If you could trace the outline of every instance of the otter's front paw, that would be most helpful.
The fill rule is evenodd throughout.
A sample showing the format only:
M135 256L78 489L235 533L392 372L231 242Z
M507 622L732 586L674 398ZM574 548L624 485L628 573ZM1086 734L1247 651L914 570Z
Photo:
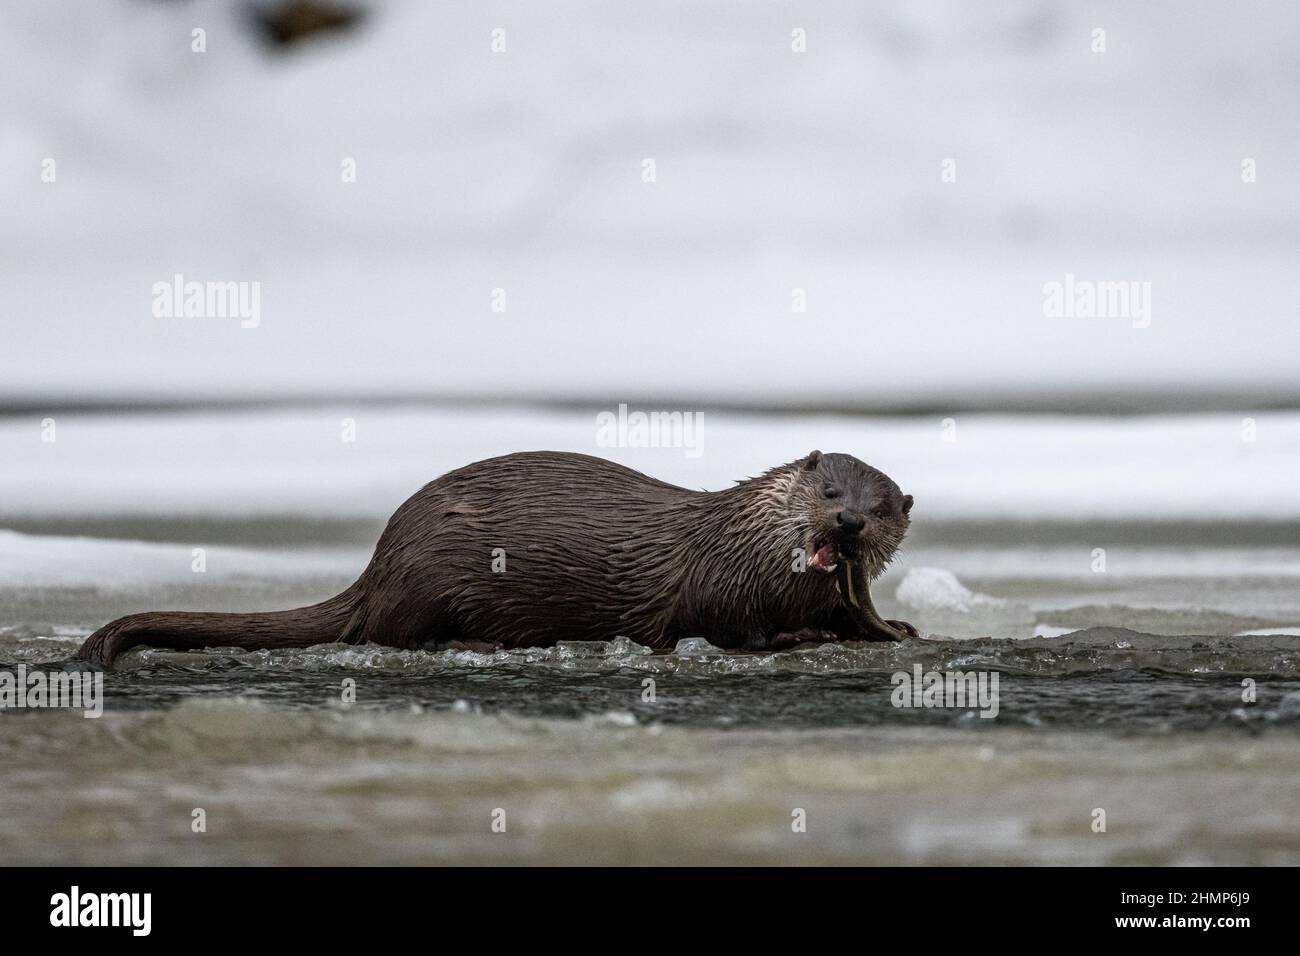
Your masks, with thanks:
M913 625L905 621L891 620L887 620L886 623L895 629L902 632L909 637L914 638L920 638L920 633Z

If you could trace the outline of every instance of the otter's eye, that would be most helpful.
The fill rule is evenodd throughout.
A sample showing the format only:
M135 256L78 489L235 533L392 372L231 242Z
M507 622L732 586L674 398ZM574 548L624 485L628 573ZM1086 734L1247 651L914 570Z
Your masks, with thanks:
M890 515L888 509L882 506L880 506L873 509L871 513L875 517L879 519L887 519Z
M822 492L825 497L831 499L838 498L842 493L841 489L837 486L831 485L823 486Z

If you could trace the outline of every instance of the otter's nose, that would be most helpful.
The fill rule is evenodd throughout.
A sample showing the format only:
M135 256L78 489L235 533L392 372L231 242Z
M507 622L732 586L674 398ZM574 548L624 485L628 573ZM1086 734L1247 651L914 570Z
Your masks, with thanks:
M836 518L837 524L842 532L850 534L855 534L861 531L865 525L865 520L864 516L857 512L848 510L842 510L837 513Z

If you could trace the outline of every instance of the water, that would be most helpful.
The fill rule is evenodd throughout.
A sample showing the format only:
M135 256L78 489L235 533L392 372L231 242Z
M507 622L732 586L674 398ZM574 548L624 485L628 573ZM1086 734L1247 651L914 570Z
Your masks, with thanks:
M1130 609L1130 616L1170 628L1191 621L1197 637L1094 626L1053 637L1026 637L1049 620L1089 617L1088 604L1055 608L1070 591L1061 579L1031 578L1019 564L1013 588L996 577L960 579L962 587L1013 595L968 611L968 629L1029 616L1016 635L801 648L777 654L723 652L699 638L659 655L622 640L484 654L327 645L267 652L132 650L106 678L104 717L91 721L69 712L13 711L0 714L0 856L14 863L466 863L521 862L1076 863L1296 863L1300 855L1300 635L1236 635L1255 619L1216 609ZM78 585L5 589L0 629L0 663L34 666L68 657L94 622L142 606L281 607L329 593L339 582L319 553L303 560L300 578L241 580L101 593ZM981 719L976 708L898 709L891 702L894 673L923 669L997 672L998 717ZM1205 580L1115 581L1116 594L1179 586L1188 604ZM882 607L923 621L936 611L902 607L882 585ZM1096 807L1107 812L1107 833L1090 831ZM207 833L189 829L196 807L206 811ZM1241 701L1245 678L1256 681L1256 703ZM1088 599L1123 617L1093 586ZM497 810L505 811L506 833L490 829ZM343 703L344 681L355 682L355 703ZM808 830L790 829L802 809Z
M1290 726L1300 721L1300 637L1287 635L1216 639L1160 637L1112 628L1094 628L1051 639L918 642L808 646L792 652L760 654L725 651L697 638L682 643L673 654L658 654L629 642L565 642L559 646L492 653L403 651L376 646L321 645L308 649L177 651L145 648L125 657L105 688L106 709L117 712L164 709L195 698L248 698L283 709L308 710L341 704L343 680L354 681L358 691L349 708L361 711L449 711L555 719L588 719L618 713L630 723L712 727L781 727L798 730L888 726L962 727L978 719L976 708L897 708L891 701L893 674L921 671L997 671L1001 705L995 719L1003 726L1073 729L1115 728L1127 733ZM35 650L5 642L6 661L34 667L51 659L54 645L70 656L76 642L48 641ZM1243 706L1241 680L1254 680L1262 703ZM647 681L654 681L654 700L646 699Z

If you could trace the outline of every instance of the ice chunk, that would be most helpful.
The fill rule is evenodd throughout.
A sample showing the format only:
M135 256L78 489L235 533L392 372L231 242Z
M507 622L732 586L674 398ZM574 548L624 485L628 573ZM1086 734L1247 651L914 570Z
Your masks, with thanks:
M913 624L929 635L959 638L991 637L1020 639L1034 636L1035 615L1028 606L970 590L950 570L934 567L917 567L909 570L896 592L895 599L907 607Z
M723 649L711 644L707 639L699 637L681 639L677 642L674 652L678 657L693 657L726 653Z
M901 603L916 610L937 610L967 612L983 607L999 607L1008 605L1005 600L971 591L962 584L952 572L942 568L918 567L910 570L896 592L896 599Z

